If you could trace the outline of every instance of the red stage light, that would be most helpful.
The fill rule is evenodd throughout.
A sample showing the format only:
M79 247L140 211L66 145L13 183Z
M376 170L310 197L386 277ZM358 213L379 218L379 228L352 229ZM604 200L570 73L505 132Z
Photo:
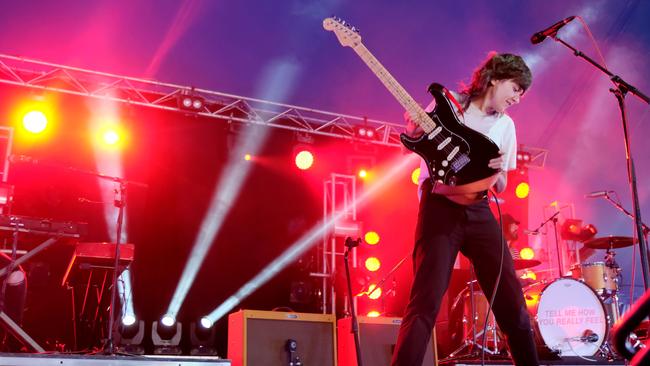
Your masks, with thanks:
M515 193L518 198L523 199L527 197L528 197L530 191L530 187L528 183L525 182L521 182L516 186Z
M365 266L368 271L373 272L377 271L381 266L381 264L380 260L376 257L368 257L365 262Z
M37 110L33 110L25 114L22 121L25 129L30 132L35 134L43 132L47 126L47 118L43 112Z
M371 245L375 245L380 242L380 238L377 232L373 231L368 231L364 236L364 238L367 244Z
M302 170L306 170L310 168L313 164L314 160L314 156L313 155L310 151L306 150L301 150L303 151L298 152L295 157L295 163L298 168Z

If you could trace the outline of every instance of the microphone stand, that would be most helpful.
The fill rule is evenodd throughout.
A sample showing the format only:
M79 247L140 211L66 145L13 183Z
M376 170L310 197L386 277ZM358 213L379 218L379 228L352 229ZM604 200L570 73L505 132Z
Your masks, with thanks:
M348 256L351 249L359 245L361 239L357 239L356 241L349 237L345 238L345 245L346 249L344 253L344 258L348 291L348 295L350 308L351 312L351 330L354 335L356 354L357 362L357 366L362 366L361 351L358 324L352 291L350 275Z
M634 220L634 216L629 212L619 203L615 201L610 197L608 193L605 193L604 197L618 209L618 210L622 212L629 217ZM645 223L641 222L641 224L643 228L643 233L647 243L648 235L650 233L650 229Z
M628 179L631 189L632 199L634 210L634 217L635 227L639 243L641 259L642 270L644 281L644 289L647 291L650 286L650 267L648 261L647 245L644 235L642 223L640 206L639 202L635 169L630 145L625 98L626 94L630 92L646 103L650 105L650 98L636 88L595 61L561 39L556 35L552 35L553 39L570 49L576 57L582 58L607 75L616 87L609 89L617 99L621 115L622 126L624 135L624 142L626 154L626 163L628 175Z
M114 320L117 286L117 281L119 266L121 239L124 215L124 209L126 205L127 191L127 186L135 186L143 188L148 188L147 184L139 182L127 180L121 177L111 176L93 171L66 166L61 166L57 164L46 163L35 160L31 163L41 165L48 168L63 169L72 172L96 177L105 180L114 182L119 185L119 189L115 190L116 196L114 204L118 211L116 234L117 234L115 246L111 294L109 310L108 327L108 332L105 346L104 353L110 355L114 354L113 334Z
M539 234L540 231L548 222L553 221L554 227L555 238L556 250L558 262L558 267L559 277L563 277L562 269L563 267L560 252L559 241L557 231L557 221L558 221L557 217L560 213L560 211L557 211L547 219L543 222L534 230L530 231L530 234Z

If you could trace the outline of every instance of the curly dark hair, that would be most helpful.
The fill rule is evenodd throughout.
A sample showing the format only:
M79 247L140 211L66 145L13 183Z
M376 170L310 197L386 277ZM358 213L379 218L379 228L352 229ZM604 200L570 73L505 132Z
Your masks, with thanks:
M466 101L467 107L470 101L484 94L490 85L490 80L504 80L511 79L521 87L524 92L529 88L532 82L532 73L521 56L507 53L498 53L493 51L488 54L487 59L474 71L470 85L462 86L461 94L466 97Z

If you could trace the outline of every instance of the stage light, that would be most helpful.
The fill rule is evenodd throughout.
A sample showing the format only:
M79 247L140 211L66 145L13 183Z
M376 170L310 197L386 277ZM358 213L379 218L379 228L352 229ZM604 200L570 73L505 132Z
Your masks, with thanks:
M43 132L47 126L47 118L43 112L34 110L25 114L23 118L23 127L28 131L32 133L37 134Z
M367 294L370 299L375 300L381 297L382 291L383 290L379 287L378 289L376 284L370 284L368 288Z
M515 194L518 198L523 199L527 197L528 197L530 190L529 184L525 182L521 182L516 186L515 193Z
M249 161L253 158L252 157L251 154L245 154L244 156L244 160Z
M364 169L360 169L358 172L358 176L362 179L363 179L367 178L368 174L367 170Z
M366 259L365 263L365 267L368 271L373 272L377 271L381 266L381 264L380 260L376 257L370 257Z
M105 143L110 145L114 145L119 142L120 138L119 134L114 130L108 130L103 133L103 139Z
M535 254L532 248L528 247L525 247L520 250L520 258L522 259L529 260L534 258L535 256Z
M373 231L369 231L364 235L364 239L368 245L375 245L379 243L380 239L380 238L377 232Z
M182 352L179 345L180 343L182 332L182 326L180 322L172 323L171 327L165 325L159 326L159 322L153 321L151 337L154 347L154 354L159 355L180 355Z
M369 311L367 314L368 317L378 317L380 316L380 312L375 310L371 310L373 311Z
M419 185L419 179L421 172L419 167L415 169L414 169L412 173L411 174L411 180L415 185Z
M144 321L141 320L136 322L134 317L133 319L133 323L129 325L125 325L124 322L118 326L117 332L114 332L114 341L118 353L141 355L145 353L144 347L142 345L145 330Z
M212 356L217 355L215 344L215 330L212 326L212 324L205 316L197 323L192 323L190 326L190 330L191 346L190 355L195 356ZM205 327L205 320L208 320L210 326Z
M538 293L528 293L523 297L525 297L525 301L527 305L529 308L534 306L539 302L540 294Z
M565 240L570 240L583 242L588 240L594 237L598 231L594 225L590 224L582 226L582 220L576 219L566 219L561 227L560 234L561 238Z
M313 155L310 151L306 150L300 150L295 156L295 163L298 168L302 170L306 170L310 168L313 164L314 160L314 156Z
M207 317L203 317L200 319L200 323L202 327L207 328L211 328L213 324L211 320Z
M134 315L132 314L127 314L123 316L121 321L124 326L129 326L133 325L136 321L136 319Z
M205 104L204 98L196 94L192 91L182 91L178 96L178 105L179 109L194 111L200 111Z
M535 272L531 270L528 269L524 271L524 273L519 277L522 279L526 279L537 280L537 276Z
M170 327L175 323L175 319L172 315L168 314L167 314L162 317L161 322L164 325L168 327Z
M372 128L367 126L357 126L359 127L355 127L355 136L360 139L367 140L373 140L375 139L377 135L376 131Z

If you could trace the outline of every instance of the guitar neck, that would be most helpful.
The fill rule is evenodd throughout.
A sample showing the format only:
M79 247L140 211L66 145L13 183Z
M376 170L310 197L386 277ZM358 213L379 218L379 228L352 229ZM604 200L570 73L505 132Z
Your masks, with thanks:
M415 122L427 133L431 132L436 126L429 116L386 69L361 42L356 46L352 48L391 93L413 118L415 116Z

